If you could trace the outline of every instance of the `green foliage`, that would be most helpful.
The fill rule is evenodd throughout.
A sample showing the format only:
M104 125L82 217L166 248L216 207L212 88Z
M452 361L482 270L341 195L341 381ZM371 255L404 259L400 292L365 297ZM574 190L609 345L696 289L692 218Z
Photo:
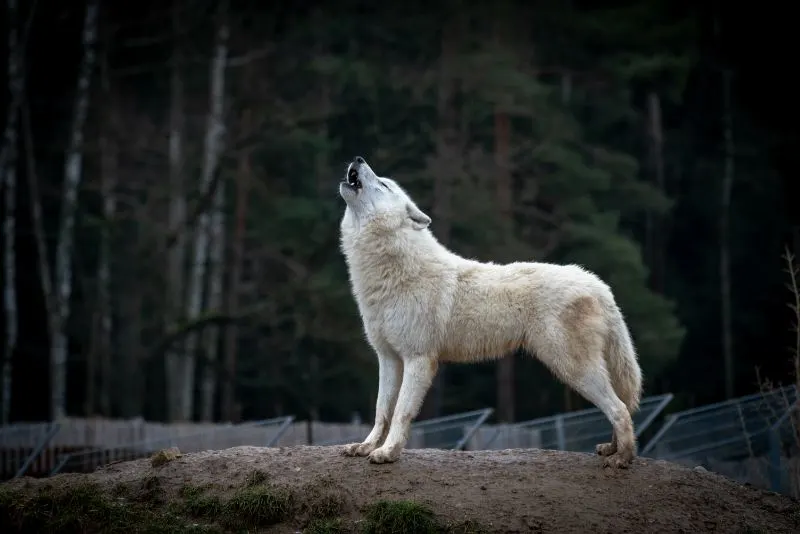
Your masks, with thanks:
M222 174L228 198L226 226L231 229L243 151L250 169L247 196L245 255L248 274L246 297L263 305L238 333L236 393L246 419L294 412L300 419L314 413L328 420L347 420L355 411L368 420L374 409L376 364L364 334L339 247L339 225L344 206L336 191L348 160L362 154L377 172L397 179L433 219L431 230L458 254L486 261L544 261L579 264L597 273L611 286L629 324L650 387L672 365L687 341L687 324L702 332L713 331L715 268L711 251L695 266L705 277L700 285L675 274L667 243L660 248L666 265L656 265L646 222L673 221L701 234L703 246L713 251L718 157L694 157L696 140L674 110L685 110L689 75L698 65L695 21L664 0L640 0L611 8L548 0L503 11L494 5L456 3L398 17L394 8L381 7L364 19L343 9L319 8L310 17L290 9L282 25L265 15L253 15L252 26L234 29L237 48L267 41L275 48L262 61L230 69L226 79L226 126L230 139ZM151 252L162 240L160 224L140 223L130 215L113 222L121 241L136 241L115 273L123 290L131 278L161 289L165 283L163 258ZM448 390L447 410L458 411L496 402L492 365L460 368L448 376L459 389ZM499 210L497 152L499 117L509 118L508 152L512 202L510 219ZM648 102L656 95L662 107L664 186L657 183L652 161ZM140 313L117 310L120 324L139 324L126 318L126 312L154 316L150 329L170 331L181 321L162 327L163 292L151 288ZM202 163L202 135L190 128L186 140L189 199L199 197L193 180ZM187 67L187 100L192 108L206 104L207 68ZM162 190L141 188L134 194L148 199L131 211L144 220L167 200ZM526 398L523 412L551 413L562 408L560 396ZM763 169L755 166L738 186L744 199L757 194ZM763 320L757 306L740 306L740 323L756 324ZM517 376L517 389L525 392L542 377L534 373ZM163 166L140 164L152 182L168 174ZM449 191L449 209L442 221L436 194ZM168 117L169 100L167 91L152 98ZM751 220L764 213L735 199ZM99 233L98 218L86 215L87 232ZM658 287L649 278L658 270L670 272ZM747 256L747 246L732 250L735 260ZM85 256L93 261L94 240ZM444 31L454 19L456 32Z
M237 489L229 499L223 500L214 494L208 495L208 488L201 488L193 486L184 486L179 493L185 499L179 508L186 515L212 522L218 522L226 528L234 530L253 529L273 525L284 521L291 517L295 509L295 500L292 494L282 489L276 488L266 483L266 475L259 471L255 471L247 476L243 486Z
M255 528L268 526L279 523L287 519L292 509L293 497L287 492L264 485L257 485L244 488L233 495L230 500L226 502L222 511L221 521L224 526L232 529Z
M88 532L107 533L129 532L132 525L138 525L138 531L150 533L171 533L182 534L219 532L214 527L189 522L166 509L154 507L151 502L133 503L117 498L109 498L100 487L92 484L83 484L72 487L55 489L45 489L32 495L24 492L0 488L0 531L7 533L49 532L80 533Z
M183 512L190 517L205 518L213 520L220 516L223 506L219 498L213 495L209 496L204 488L187 485L181 488L180 495L185 499L181 507Z
M365 523L363 527L364 534L399 534L412 532L423 534L434 534L438 532L438 526L435 520L433 512L428 508L412 501L380 501L367 507L365 511Z
M5 533L48 532L82 533L87 532L110 533L130 531L132 525L139 525L137 532L156 533L217 533L222 526L225 532L260 529L289 521L308 521L312 532L341 532L342 522L336 519L342 513L343 503L341 495L324 480L294 492L268 484L266 473L257 470L248 474L241 486L231 489L232 493L227 495L220 488L211 485L197 486L186 484L175 495L165 491L158 478L150 475L127 485L117 484L110 493L94 483L79 483L16 489L0 488L0 531Z
M662 54L660 44L625 40L627 19L618 21L619 11L592 11L589 15L547 3L537 23L562 28L572 36L568 47L551 48L548 40L505 39L498 43L485 27L477 31L485 40L460 35L445 66L438 52L442 37L436 25L420 18L411 23L389 20L378 34L359 32L358 39L347 38L348 17L315 18L315 57L291 76L305 81L309 94L280 93L286 117L299 117L289 125L268 121L263 144L252 156L269 178L268 193L254 198L248 222L267 250L263 265L269 272L264 294L279 315L270 329L271 358L279 358L280 378L273 378L269 388L291 402L309 402L309 398L287 397L289 391L304 391L325 378L330 387L322 388L314 401L338 418L347 417L354 407L369 415L375 368L350 291L338 242L338 225L343 206L335 191L346 161L357 153L368 158L377 172L392 176L405 186L429 215L435 215L434 182L445 178L452 186L448 245L463 255L494 261L533 260L576 262L598 273L612 286L630 324L646 374L656 373L677 356L683 334L672 300L648 288L648 275L638 242L622 223L648 213L664 214L673 206L670 199L643 177L642 151L628 140L638 137L642 111L633 106L631 87L643 80L654 80L657 88L681 86L690 57L679 51ZM577 83L568 102L562 98L560 80L541 76L525 54L535 48L537 62L571 61L583 69L582 58L598 40L604 43L607 61L589 67L600 76L610 76L614 91L598 94L591 85ZM511 153L515 211L513 226L501 218L497 208L494 159L495 116L500 108L511 117ZM452 147L457 157L444 166L435 164L440 117L440 69L446 67L458 81L453 101L461 145ZM674 42L690 28L660 28L658 16L641 7L655 41ZM478 7L461 7L465 25L496 18L497 13ZM327 97L329 114L306 121L301 119L323 99ZM308 35L300 30L287 36L286 43L302 44ZM458 372L471 376L476 387L486 372L475 368ZM337 376L364 385L333 387ZM261 355L253 355L252 369L267 366ZM279 60L274 72L289 75L288 65ZM343 403L342 388L358 398ZM312 353L320 368L309 376ZM432 229L436 234L444 221L433 219ZM264 381L246 372L248 384ZM400 49L387 47L388 42L405 43ZM433 48L423 52L416 43L426 43Z

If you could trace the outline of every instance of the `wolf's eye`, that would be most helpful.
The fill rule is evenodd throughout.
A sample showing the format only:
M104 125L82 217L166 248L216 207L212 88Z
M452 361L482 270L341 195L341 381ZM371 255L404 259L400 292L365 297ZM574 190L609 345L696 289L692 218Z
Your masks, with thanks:
M384 181L380 180L378 180L379 184L388 190L390 190L390 187Z

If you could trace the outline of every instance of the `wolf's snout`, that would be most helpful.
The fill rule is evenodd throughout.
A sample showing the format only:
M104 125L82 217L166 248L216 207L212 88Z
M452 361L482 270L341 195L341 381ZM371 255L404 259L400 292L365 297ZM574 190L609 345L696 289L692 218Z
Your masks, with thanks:
M346 178L342 183L345 187L354 192L358 193L358 191L362 189L363 185L359 176L362 165L366 165L365 159L360 156L356 156L348 167Z
M358 189L362 188L362 184L359 178L358 166L355 162L350 167L347 174L347 184L353 188Z

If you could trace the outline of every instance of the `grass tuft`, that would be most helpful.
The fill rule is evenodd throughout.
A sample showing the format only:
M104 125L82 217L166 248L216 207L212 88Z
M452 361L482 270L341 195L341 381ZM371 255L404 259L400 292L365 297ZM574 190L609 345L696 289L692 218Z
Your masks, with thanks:
M185 499L180 509L182 512L191 517L212 520L216 520L217 516L222 512L223 506L218 497L214 496L209 496L205 494L205 488L188 485L184 485L180 491L180 495Z
M439 531L433 512L428 508L418 503L411 501L380 501L369 506L365 510L365 522L363 530L364 534L398 534L405 533L434 534Z
M151 507L153 503L139 504L117 497L109 497L99 486L92 484L82 484L56 490L46 487L33 495L23 491L2 489L0 493L0 532L9 533L52 532L75 534L88 532L107 533L130 531L132 525L139 525L139 531L154 533L172 533L179 534L217 532L214 528L188 522L183 518L162 509Z
M221 515L221 521L225 527L236 530L270 526L281 522L287 519L292 511L293 499L290 493L264 485L258 486L246 487L240 490L228 501L222 506Z
M266 472L259 470L253 470L246 476L245 481L245 487L252 487L264 484L268 481L268 475Z

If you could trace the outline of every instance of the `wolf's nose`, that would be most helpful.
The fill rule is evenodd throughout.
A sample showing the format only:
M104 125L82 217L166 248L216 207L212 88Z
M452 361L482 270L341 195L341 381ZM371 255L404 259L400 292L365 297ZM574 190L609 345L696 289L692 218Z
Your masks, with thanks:
M354 159L354 163L359 164L364 164L365 162L365 160L360 156L356 156Z

